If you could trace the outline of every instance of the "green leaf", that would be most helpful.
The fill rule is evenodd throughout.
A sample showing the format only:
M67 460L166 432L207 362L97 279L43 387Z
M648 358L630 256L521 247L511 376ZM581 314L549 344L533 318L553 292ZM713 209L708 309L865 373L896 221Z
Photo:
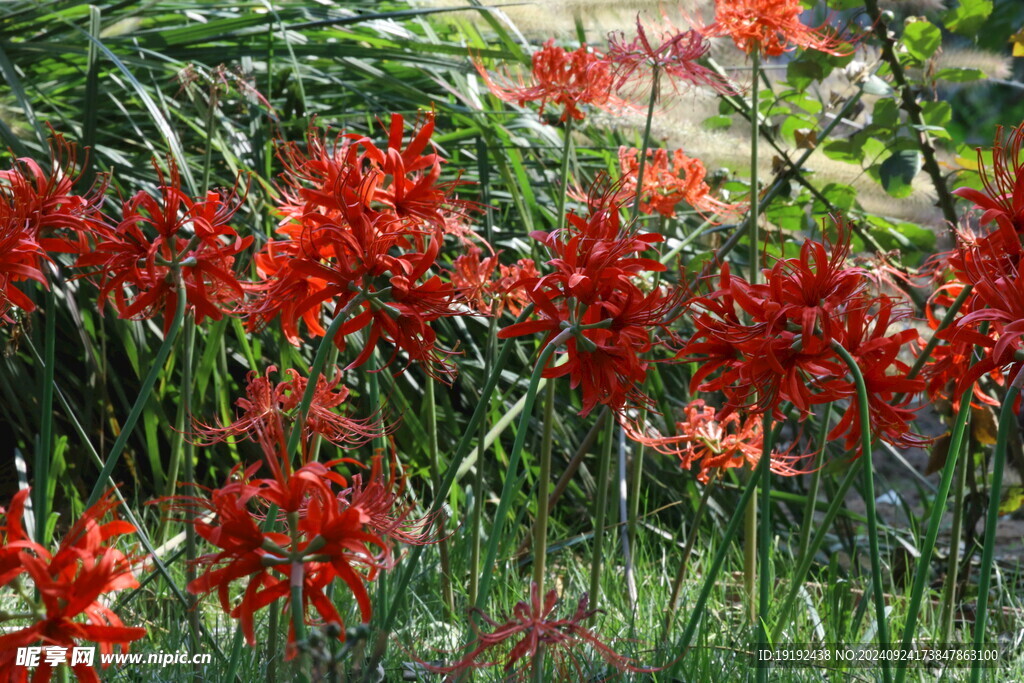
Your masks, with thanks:
M896 197L905 197L910 195L913 189L911 184L913 179L921 169L921 160L920 153L916 150L899 150L883 161L878 170L880 183L889 195Z
M821 192L824 197L833 205L837 208L843 211L848 211L855 206L857 192L852 186L840 183L830 183L823 188Z
M952 108L949 102L943 101L938 101L934 102L924 102L922 105L922 116L924 124L930 126L944 126L949 123L952 117Z
M975 37L992 12L994 5L992 0L960 0L959 5L945 12L942 17L945 26L950 30L961 35Z
M799 58L792 61L787 64L787 82L797 91L802 92L813 82L822 80L826 75L823 67L820 63Z
M875 74L871 74L864 82L862 87L864 92L867 94L885 97L893 96L894 90L886 81Z
M877 101L874 107L872 117L872 125L887 130L893 130L899 122L899 108L894 99L886 98Z
M860 163L864 160L863 137L855 136L847 139L833 140L828 142L821 148L824 154L829 158L833 160L849 163Z
M935 80L943 80L956 83L969 82L986 79L987 75L980 69L974 68L964 68L950 67L938 70L935 74Z
M765 215L771 223L777 226L782 230L790 232L795 232L804 228L806 221L806 213L803 207L793 204L782 204L774 203L766 210Z
M715 130L729 128L732 124L732 117L725 115L716 115L705 119L704 120L701 125L706 130Z
M923 62L933 55L941 43L941 31L935 26L926 20L919 20L906 25L903 36L903 42L910 54L916 59Z

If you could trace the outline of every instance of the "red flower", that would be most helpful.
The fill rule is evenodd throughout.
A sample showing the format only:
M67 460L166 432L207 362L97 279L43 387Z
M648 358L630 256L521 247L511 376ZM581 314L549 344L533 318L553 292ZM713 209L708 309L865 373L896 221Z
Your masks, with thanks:
M553 255L548 264L554 272L538 277L526 277L518 283L536 307L538 318L511 325L498 332L500 339L545 332L545 346L566 328L575 331L566 344L566 362L560 364L551 359L542 374L546 377L569 376L572 388L582 387L582 415L587 414L599 403L621 412L629 405L646 405L651 402L642 389L652 352L663 344L658 331L670 336L667 327L680 313L681 291L659 288L645 294L634 280L640 273L664 271L661 262L636 255L664 238L653 233L633 233L621 228L618 206L594 203L591 215L586 219L570 214L568 228L562 233L534 233L533 237L542 241Z
M202 200L193 200L181 191L178 170L171 161L169 180L157 169L161 184L159 199L141 191L123 205L121 221L114 227L102 230L95 251L79 256L75 266L92 269L87 275L97 278L100 291L100 309L111 295L120 318L148 319L163 311L165 332L169 329L178 303L179 279L197 323L208 317L214 320L221 319L225 309L242 298L244 293L233 270L236 258L252 241L251 237L242 238L228 225L240 202L234 190L223 196L217 192L209 192Z
M285 445L308 381L293 369L286 370L289 380L273 384L269 376L278 370L272 364L261 377L254 370L249 373L245 397L237 400L235 404L242 412L230 425L217 427L196 423L196 430L199 436L211 443L234 437L246 437L255 442L265 439L271 443ZM317 434L340 448L354 448L384 434L385 430L379 420L353 418L335 411L349 398L348 387L340 386L341 372L335 371L333 380L327 380L323 375L319 376L307 416L302 443L307 444L313 435Z
M85 236L94 230L106 188L106 176L100 176L84 195L73 194L73 188L79 179L76 145L65 140L64 136L54 132L48 141L50 150L49 170L45 170L33 159L28 157L18 158L12 170L0 171L0 180L5 181L8 201L13 204L24 221L24 227L46 251L81 253L89 249Z
M991 154L991 169L986 165L985 154L978 148L979 174L985 191L980 191L965 187L956 189L953 193L974 203L975 207L983 212L980 219L983 226L995 221L997 226L996 232L979 240L981 246L986 246L989 241L998 244L997 251L1019 258L1022 253L1020 233L1024 232L1024 162L1021 158L1021 148L1024 141L1024 124L1012 129L1008 137L1004 142L1002 127L998 126Z
M685 406L685 420L676 423L676 436L649 435L635 425L625 424L626 433L632 439L661 453L679 457L683 468L689 470L696 467L696 477L702 483L707 484L711 472L726 468L739 467L749 464L751 469L755 467L763 452L763 429L761 417L753 413L742 417L737 412L731 412L720 418L716 416L716 411L701 399L696 399ZM789 476L804 473L795 468L795 463L805 457L772 452L770 468L774 474Z
M336 316L344 309L349 317L332 342L341 350L346 349L346 336L369 327L363 349L349 367L357 367L368 360L380 338L396 347L392 360L402 351L413 361L421 361L432 376L448 379L455 372L446 352L438 347L430 323L441 317L465 314L453 287L432 273L450 212L461 205L449 195L456 183L437 183L441 159L437 153L424 153L434 128L432 115L403 149L403 117L393 115L386 149L379 148L363 137L348 136L330 146L316 133L310 133L308 156L293 146L284 146L286 200L281 209L286 219L279 231L286 239L270 241L255 259L262 281L250 288L256 297L246 305L249 329L258 329L280 314L285 334L292 343L300 343L299 320L314 334L326 334L321 319L325 306ZM359 296L351 311L345 308Z
M540 102L540 116L550 103L564 107L559 120L565 122L569 117L581 121L585 116L579 105L589 104L602 109L621 107L625 104L613 95L614 78L610 64L601 53L583 46L574 51L555 46L553 38L532 55L532 77L529 85L523 82L522 76L514 80L507 75L492 77L480 63L476 63L476 67L493 95L504 101L524 106L528 102Z
M924 389L923 381L906 379L910 368L897 358L902 347L918 337L912 329L888 335L889 327L907 316L886 297L869 297L865 294L868 277L861 269L845 265L849 250L849 233L842 219L835 218L839 235L835 243L804 242L799 258L781 259L765 274L765 285L751 285L741 278L732 277L724 264L718 290L693 299L695 333L679 352L680 359L701 364L691 379L691 390L724 392L728 401L720 417L734 410L771 411L780 420L779 404L789 400L805 418L813 405L844 399L856 401L854 385L849 369L833 346L838 343L853 356L867 384L873 433L895 445L904 447L922 445L926 441L908 430L913 412L905 407L915 393ZM855 405L850 408L830 438L846 437L848 448L859 445L859 420Z
M6 314L13 305L27 312L33 312L36 307L33 301L15 285L26 280L33 280L48 287L48 281L42 269L44 262L51 260L27 228L26 217L4 190L0 190L0 322L13 322Z
M872 311L862 307L854 307L848 311L837 340L854 358L865 382L868 397L871 434L899 448L924 447L930 440L910 431L909 425L916 411L906 407L918 392L925 390L925 380L908 378L910 366L897 358L904 346L916 342L919 333L913 329L906 329L887 336L890 326L910 316L909 310L896 310L892 301L884 296L873 301ZM833 387L846 383L845 389L834 389L849 394L851 403L840 421L829 433L828 440L837 440L845 436L845 448L852 449L859 447L861 425L854 381L850 378L835 380ZM898 395L903 397L896 401Z
M541 647L554 661L559 680L582 680L586 678L585 670L575 650L582 646L590 646L609 664L619 670L641 671L626 657L617 654L584 624L596 612L588 609L588 597L585 593L578 602L575 612L567 618L556 618L553 613L558 603L557 592L553 589L542 598L538 586L531 582L530 599L516 604L510 616L502 621L495 620L480 612L480 619L493 629L487 633L477 630L476 639L469 645L470 651L456 664L446 667L424 665L428 670L443 674L460 675L469 670L502 664L503 679L524 680L528 677L530 667L523 665L531 663ZM512 647L498 660L492 659L499 649L505 649L510 642Z
M192 594L217 592L222 610L240 621L248 643L255 645L254 622L256 612L280 598L291 601L291 585L301 582L304 614L316 611L318 621L307 615L307 623L342 623L342 617L326 592L337 578L346 583L360 609L363 623L372 616L372 605L365 585L382 571L393 567L392 543L429 543L431 519L409 520L412 507L399 502L405 481L392 467L386 479L379 458L375 458L368 480L357 474L350 482L331 468L340 463L358 464L346 459L326 463L310 462L292 472L282 448L261 435L260 441L271 477L254 479L259 463L243 471L237 465L223 486L202 497L182 496L171 499L177 504L213 514L191 516L198 534L219 550L198 558L197 563L207 569L187 587ZM271 506L280 511L276 521L280 532L264 530L266 515ZM248 581L240 601L232 607L231 586L242 578ZM289 644L294 644L295 633L290 631Z
M23 573L30 578L41 602L31 609L41 615L32 625L18 630L7 630L0 637L0 668L14 674L15 653L18 648L36 645L73 648L83 641L98 643L103 654L111 654L115 644L126 650L129 643L146 636L146 629L127 627L100 597L116 590L139 587L131 571L132 559L106 544L112 539L136 531L131 524L117 520L105 523L98 521L117 505L108 494L86 511L64 537L52 556L45 548L27 539L19 522L10 516L21 514L28 492L27 488L16 495L4 529L4 546L0 550L0 568L7 567L0 585L8 585ZM79 680L99 682L99 678L91 666L78 664L72 667ZM42 661L32 680L49 681L54 668ZM13 571L7 562L15 550L21 571ZM84 615L84 621L75 620Z
M452 285L461 297L477 312L489 316L499 316L506 307L512 315L518 316L524 306L529 302L529 298L522 289L515 286L519 281L540 276L534 262L528 258L519 259L513 266L499 263L499 253L481 259L481 250L475 246L470 246L468 253L462 254L454 259L450 278Z
M700 33L694 30L682 31L672 28L662 31L659 44L651 42L638 14L636 23L637 35L631 42L627 42L622 32L614 32L608 35L609 44L607 59L613 66L613 71L616 81L616 88L620 91L636 80L646 80L655 69L668 78L674 89L678 90L680 83L707 86L722 94L736 94L735 89L727 80L710 69L701 65L697 62L708 54L710 45Z
M811 49L837 56L847 55L851 50L843 48L844 40L825 27L812 29L800 22L799 17L805 11L799 0L715 0L715 21L710 26L697 28L707 37L730 36L739 49L749 54L755 51L771 56L779 56L798 47L802 49Z
M669 151L665 149L648 150L648 157L645 163L643 181L638 183L639 165L639 149L619 147L622 195L631 197L640 192L640 210L647 214L656 212L665 217L675 217L678 203L685 202L707 220L714 221L716 217L726 220L734 220L739 218L743 210L741 205L726 203L710 195L711 189L705 181L707 171L700 160L686 156L681 149L674 150L669 161Z

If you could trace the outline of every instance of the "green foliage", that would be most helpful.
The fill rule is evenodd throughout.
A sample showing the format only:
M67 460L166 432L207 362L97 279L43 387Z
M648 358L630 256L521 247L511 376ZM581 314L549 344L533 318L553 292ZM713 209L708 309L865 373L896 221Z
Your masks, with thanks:
M909 23L905 26L902 41L910 55L922 62L932 57L941 44L941 31L933 24L926 20L918 20Z

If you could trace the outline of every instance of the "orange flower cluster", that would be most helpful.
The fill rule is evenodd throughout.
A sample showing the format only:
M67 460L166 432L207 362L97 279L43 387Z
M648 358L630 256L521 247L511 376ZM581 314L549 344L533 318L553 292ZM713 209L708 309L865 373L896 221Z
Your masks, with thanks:
M810 49L838 56L849 54L850 50L844 47L844 40L824 27L811 28L802 23L799 18L804 9L799 0L715 0L715 20L711 25L697 29L707 37L730 36L739 49L749 54L755 52L770 56L778 56L795 48Z
M712 196L710 186L705 182L706 169L699 159L689 157L679 148L671 152L663 148L648 150L643 179L639 179L639 149L619 147L619 158L621 173L621 196L630 197L640 193L640 210L647 214L657 213L666 217L675 217L678 204L686 203L708 221L739 219L743 208L741 204L730 204Z
M632 439L661 453L678 457L684 469L695 470L698 481L706 484L709 480L709 474L718 470L749 465L752 470L759 461L763 452L762 418L754 413L742 416L734 411L720 418L713 407L706 405L702 399L697 399L685 406L685 419L675 423L676 436L649 435L641 433L635 426L627 426L627 433ZM774 474L788 476L803 473L794 466L802 457L772 452L770 468Z
M525 83L521 75L515 78L507 74L492 76L480 62L475 65L491 92L501 100L523 106L528 102L538 102L540 106L539 114L543 115L545 108L552 104L563 108L559 119L563 122L570 118L580 121L585 117L580 105L590 105L603 109L614 109L625 104L613 94L614 78L610 64L601 53L583 46L572 52L557 46L552 38L532 56L532 69L530 83Z

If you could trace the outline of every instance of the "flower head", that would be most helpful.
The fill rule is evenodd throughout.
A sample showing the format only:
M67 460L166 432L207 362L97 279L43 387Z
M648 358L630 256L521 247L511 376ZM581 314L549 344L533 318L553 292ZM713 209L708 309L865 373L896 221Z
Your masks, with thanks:
M682 467L688 470L695 469L697 479L704 484L708 483L710 474L722 469L749 466L753 470L763 454L763 420L755 414L742 415L732 411L721 417L701 399L696 399L685 406L685 420L676 423L675 436L645 433L635 425L625 425L627 435L633 440L665 454L679 457ZM803 473L794 466L803 456L772 452L770 468L774 474L789 476Z
M715 0L715 20L711 25L698 29L707 37L730 36L739 49L749 54L756 51L767 56L778 56L796 48L811 49L842 57L851 52L843 47L845 41L825 27L813 29L800 22L800 15L805 11L799 0Z
M648 151L644 169L644 177L639 180L639 149L619 147L619 159L621 174L621 194L626 197L640 193L640 210L647 214L657 213L666 217L674 217L679 203L688 204L707 220L712 221L738 219L742 213L742 206L725 202L712 196L710 187L705 180L707 171L700 159L688 157L680 148L673 151L661 148Z
M609 43L607 59L612 65L617 90L629 89L631 84L644 81L657 71L660 77L666 77L674 89L678 89L681 84L706 86L722 94L735 94L735 89L725 78L697 62L709 52L710 46L702 34L695 30L680 31L670 28L664 30L652 41L638 14L636 25L636 36L629 42L622 32L609 34Z
M111 540L136 531L131 524L119 520L100 522L117 505L108 494L85 512L65 535L54 554L28 538L19 522L30 490L24 489L15 496L6 517L0 549L0 585L7 586L27 577L38 596L38 602L29 606L29 611L36 615L32 624L20 629L7 628L0 637L0 669L14 671L15 652L19 648L33 646L72 648L83 642L96 642L103 654L110 654L116 644L126 651L129 643L146 636L146 628L126 627L108 605L105 595L119 590L138 587L131 568L133 560L109 544ZM91 665L77 664L71 667L80 681L99 682ZM33 680L50 681L54 667L42 661ZM29 593L19 588L18 593L25 597ZM16 557L18 567L11 564Z
M529 669L528 665L541 647L553 659L560 680L583 680L586 673L577 651L583 647L590 647L607 663L619 670L639 671L628 658L617 654L584 624L596 612L588 609L588 596L584 593L570 617L557 618L554 614L559 602L557 592L553 589L542 596L536 583L531 583L529 600L517 603L508 617L498 621L480 612L480 618L491 630L486 633L477 629L476 639L468 646L469 650L460 661L448 667L426 666L431 671L454 676L473 669L501 665L504 679L511 675L512 680L526 680ZM501 652L500 659L494 659Z
M603 109L620 107L624 103L613 95L614 78L610 64L601 53L584 46L572 51L556 46L551 38L532 57L532 70L530 84L525 83L521 76L516 80L507 75L491 76L480 62L475 65L492 93L501 100L523 106L528 102L539 102L539 115L551 104L562 107L561 122L570 119L581 120L585 117L581 105L587 104Z
M96 280L100 290L100 308L111 297L120 318L147 319L163 312L165 334L170 327L182 292L197 323L209 318L219 321L226 310L245 296L234 270L236 259L252 242L252 237L241 237L229 223L241 202L235 187L227 192L210 191L202 198L191 198L181 190L179 171L171 160L167 177L157 168L160 177L159 198L141 191L124 203L120 223L100 231L95 249L78 257L75 266L87 269L86 275Z

